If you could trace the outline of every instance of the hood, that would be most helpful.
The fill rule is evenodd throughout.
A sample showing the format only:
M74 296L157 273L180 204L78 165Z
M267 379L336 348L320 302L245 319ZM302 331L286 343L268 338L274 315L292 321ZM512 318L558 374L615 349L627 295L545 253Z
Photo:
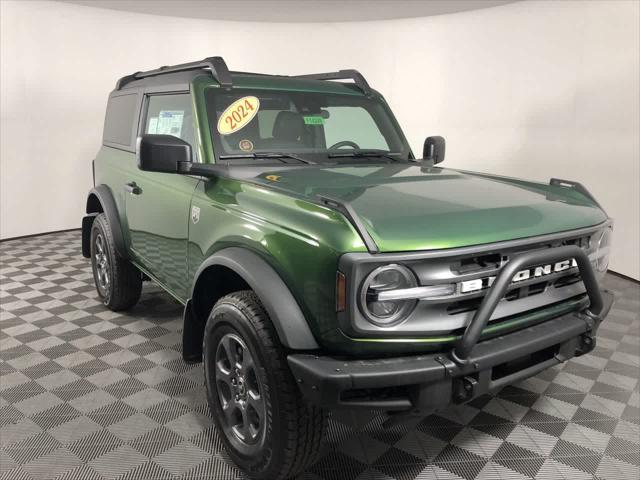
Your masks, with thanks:
M607 216L591 199L575 190L566 187L527 182L515 179L447 169L403 164L403 165L276 168L252 178L253 182L316 201L318 195L349 203L360 218L382 252L396 252L460 247L535 236L597 225L606 220Z

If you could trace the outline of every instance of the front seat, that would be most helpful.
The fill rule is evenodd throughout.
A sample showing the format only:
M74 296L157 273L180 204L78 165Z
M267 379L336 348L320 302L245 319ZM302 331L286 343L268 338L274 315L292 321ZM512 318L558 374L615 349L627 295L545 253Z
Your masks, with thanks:
M301 138L304 132L304 121L301 115L295 112L287 111L281 111L277 114L272 131L272 138L268 139L264 142L268 148L281 147L295 147L301 145Z

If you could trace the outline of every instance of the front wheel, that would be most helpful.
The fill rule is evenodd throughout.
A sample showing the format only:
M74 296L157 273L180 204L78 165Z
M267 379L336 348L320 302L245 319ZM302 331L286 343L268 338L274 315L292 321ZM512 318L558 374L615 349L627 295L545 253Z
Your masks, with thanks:
M264 480L279 480L291 478L310 466L317 459L326 426L326 413L320 409L310 405L303 399L288 367L285 354L269 318L257 296L250 290L230 294L219 300L213 308L206 325L203 349L205 377L209 405L218 431L232 460L252 478Z

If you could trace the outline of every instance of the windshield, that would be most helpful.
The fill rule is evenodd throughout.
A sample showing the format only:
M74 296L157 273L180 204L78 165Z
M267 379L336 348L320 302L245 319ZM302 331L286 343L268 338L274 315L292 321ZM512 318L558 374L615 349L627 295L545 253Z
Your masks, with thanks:
M314 160L308 163L346 161L357 158L361 161L401 161L409 158L411 150L386 106L379 100L358 96L318 93L242 89L228 92L210 88L207 92L207 106L212 138L218 160L229 160L235 158L261 158L261 154L280 154L289 158Z

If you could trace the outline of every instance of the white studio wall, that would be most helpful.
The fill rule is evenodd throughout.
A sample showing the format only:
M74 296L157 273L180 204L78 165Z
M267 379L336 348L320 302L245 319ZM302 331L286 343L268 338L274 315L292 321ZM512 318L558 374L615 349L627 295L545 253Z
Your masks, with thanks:
M352 67L361 69L372 85L386 96L418 156L426 135L443 135L448 140L446 166L546 181L552 176L579 181L590 189L617 223L611 269L639 280L640 210L640 97L640 58L639 3L634 1L527 1L477 11L406 20L321 24L277 24L210 21L136 14L53 2L3 0L1 4L1 62L0 239L78 227L91 181L91 161L99 147L107 96L118 77L132 72L222 54L232 69L287 74L306 73Z

